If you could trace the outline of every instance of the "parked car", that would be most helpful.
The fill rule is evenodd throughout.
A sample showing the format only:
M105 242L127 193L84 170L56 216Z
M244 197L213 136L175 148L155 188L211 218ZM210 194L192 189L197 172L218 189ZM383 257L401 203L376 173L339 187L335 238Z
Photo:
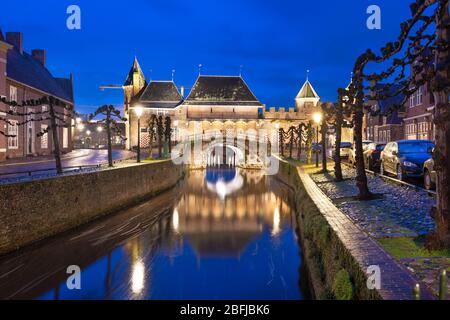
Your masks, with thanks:
M340 157L343 158L347 158L352 147L352 143L350 142L341 142L340 145ZM334 158L335 152L335 147L333 147L332 151L332 155Z
M403 180L407 177L423 177L423 168L424 164L431 156L434 145L432 141L426 140L401 140L403 141L391 142L387 144L381 154L380 174L394 174L399 180Z
M315 152L320 152L322 151L322 147L321 143L313 143L312 146L312 151Z
M434 159L431 158L426 161L425 161L423 170L424 182L424 187L428 190L430 190L435 189L436 185L436 172L434 169Z
M386 145L387 144L381 143L369 143L363 154L365 166L367 168L370 170L378 170L380 166L380 157L381 153Z
M351 165L355 165L356 163L356 147L354 144L349 152L348 161ZM374 141L368 140L363 140L362 142L363 148L363 152L366 150L367 146L373 142Z

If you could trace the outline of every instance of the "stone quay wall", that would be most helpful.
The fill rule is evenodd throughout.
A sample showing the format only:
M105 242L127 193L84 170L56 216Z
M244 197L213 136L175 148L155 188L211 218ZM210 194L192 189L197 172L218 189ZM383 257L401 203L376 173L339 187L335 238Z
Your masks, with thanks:
M138 164L132 166L113 168L95 172L4 185L0 185L0 255L4 254L40 240L76 227L107 214L112 213L135 204L173 187L185 174L185 166L175 166L171 160L157 162Z

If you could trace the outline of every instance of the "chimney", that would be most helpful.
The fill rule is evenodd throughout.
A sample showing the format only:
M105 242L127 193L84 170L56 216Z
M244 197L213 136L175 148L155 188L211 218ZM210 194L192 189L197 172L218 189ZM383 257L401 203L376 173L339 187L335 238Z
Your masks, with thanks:
M180 89L180 93L183 99L184 99L184 96L185 90L184 86L181 86Z
M23 36L21 32L7 32L6 35L6 41L10 44L14 46L22 55L23 51Z
M38 61L45 67L46 65L46 51L41 49L33 49L32 52L32 57Z

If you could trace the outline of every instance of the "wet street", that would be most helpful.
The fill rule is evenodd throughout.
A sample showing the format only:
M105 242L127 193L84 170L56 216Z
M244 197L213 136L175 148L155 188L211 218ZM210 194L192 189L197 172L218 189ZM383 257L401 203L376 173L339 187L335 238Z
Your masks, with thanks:
M52 156L41 158L31 158L24 160L20 159L18 160L8 160L7 162L0 164L0 179L5 178L27 176L29 171L47 170L51 170L55 168L55 162ZM108 155L106 150L78 149L62 156L62 166L65 167L89 166L107 163ZM136 155L133 152L125 150L113 150L113 160L118 160L127 159ZM12 173L22 172L18 174L12 174ZM36 172L37 175L40 172Z
M0 299L15 299L26 298L39 299L304 299L309 297L296 232L296 223L290 202L291 190L274 178L264 176L258 171L246 171L238 169L211 169L207 170L190 171L185 179L179 186L137 206L107 217L67 233L34 245L0 259ZM71 275L66 272L69 265L78 265L81 269L81 290L69 290L65 281Z

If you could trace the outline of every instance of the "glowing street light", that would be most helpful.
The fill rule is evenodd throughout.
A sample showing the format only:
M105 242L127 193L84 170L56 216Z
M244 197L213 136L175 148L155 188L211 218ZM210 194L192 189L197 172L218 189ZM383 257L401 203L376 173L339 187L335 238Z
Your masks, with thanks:
M97 129L98 132L102 132L103 131L103 127L102 126L98 126Z
M316 137L316 167L319 167L319 137L318 139L319 133L319 126L322 120L322 114L317 112L313 114L313 119L316 124L317 124Z
M86 135L90 136L91 135L91 131L89 130L87 130L86 133Z
M82 123L78 123L77 125L77 129L80 131L83 131L85 127L86 126Z
M138 105L134 107L134 111L137 117L138 127L138 136L137 155L137 162L139 163L141 162L140 151L140 117L142 116L143 112L143 107L139 105Z

